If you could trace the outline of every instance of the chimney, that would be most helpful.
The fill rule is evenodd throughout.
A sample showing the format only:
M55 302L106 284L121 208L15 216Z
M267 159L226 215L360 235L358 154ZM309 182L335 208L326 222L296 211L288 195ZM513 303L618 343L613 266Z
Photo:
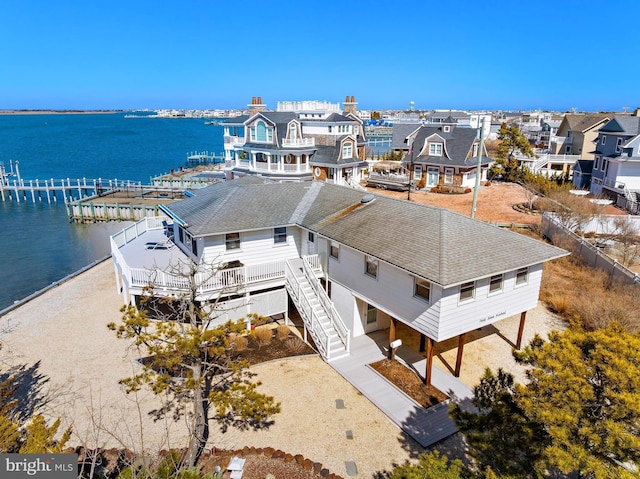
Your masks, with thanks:
M257 113L265 110L267 106L263 104L260 96L257 97L253 96L252 100L250 105L247 105L249 109L249 116L252 116Z
M343 105L343 113L346 114L351 113L355 115L356 115L357 105L357 103L354 96L346 96L345 101Z

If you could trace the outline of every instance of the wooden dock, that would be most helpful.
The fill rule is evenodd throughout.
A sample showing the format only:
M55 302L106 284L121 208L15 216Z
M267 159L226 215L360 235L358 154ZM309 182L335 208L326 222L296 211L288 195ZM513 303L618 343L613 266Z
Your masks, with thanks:
M101 196L119 189L132 189L141 186L141 182L137 182L125 180L117 180L89 179L85 178L79 179L70 179L24 180L20 178L12 179L8 176L0 178L0 197L2 201L14 201L18 202L31 200L33 203L46 201L48 203L57 202L60 196L65 203L92 196Z

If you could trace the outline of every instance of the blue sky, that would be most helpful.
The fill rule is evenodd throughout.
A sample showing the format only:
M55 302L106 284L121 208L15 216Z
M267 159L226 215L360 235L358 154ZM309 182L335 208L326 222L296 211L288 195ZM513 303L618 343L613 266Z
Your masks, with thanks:
M640 106L640 35L637 27L640 11L640 1L519 1L433 0L411 1L280 0L276 1L158 0L3 0L0 4L0 109L32 109L243 108L253 96L260 96L270 109L280 100L324 100L341 103L347 95L354 95L361 109L407 108L412 100L419 109L445 108L464 109L531 109L613 111Z

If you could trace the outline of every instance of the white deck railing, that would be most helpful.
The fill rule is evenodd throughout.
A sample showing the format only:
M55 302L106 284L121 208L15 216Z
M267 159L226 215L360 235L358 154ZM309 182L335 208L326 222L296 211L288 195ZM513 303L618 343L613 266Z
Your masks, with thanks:
M286 282L288 290L293 297L294 301L298 308L303 320L309 331L322 357L328 360L330 355L330 350L329 335L322 323L311 303L311 299L304 292L301 284L292 268L290 263L286 262Z
M111 236L112 245L115 244L116 249L121 247L140 236L142 234L151 230L158 230L164 228L163 221L168 221L170 218L163 216L157 216L153 217L147 217Z
M301 138L297 139L282 139L282 147L288 147L311 146L315 146L315 138Z
M236 289L253 284L285 278L285 259L274 262L244 266L236 268L222 269L213 274L207 271L198 271L194 279L198 286L198 293L203 294L215 291ZM125 267L123 273L130 281L131 286L143 287L148 286L177 291L188 291L190 287L190 281L186 276L160 270L152 270L144 268L129 268Z
M348 329L335 308L334 304L328 296L325 290L321 287L314 270L320 269L320 262L318 254L311 256L302 256L303 271L308 281L325 311L338 336L344 345L347 352L350 352L350 334Z

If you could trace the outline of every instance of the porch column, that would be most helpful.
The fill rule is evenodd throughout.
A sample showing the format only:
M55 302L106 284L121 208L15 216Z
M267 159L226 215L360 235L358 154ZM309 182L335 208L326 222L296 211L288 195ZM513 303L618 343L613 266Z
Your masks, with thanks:
M397 319L393 318L390 319L389 343L395 341Z
M271 154L266 154L267 158L267 171L270 172L271 172Z
M466 333L462 333L464 334L459 335L457 355L456 361L455 372L454 374L456 378L460 376L460 371L465 341L465 337Z
M516 344L516 348L517 350L521 349L521 345L524 328L525 324L526 316L526 311L525 311L521 313L517 339Z
M117 266L114 261L113 266L114 264L114 269L116 282L116 286L118 294L122 291L121 288L122 288L121 284L121 280L119 272Z
M296 157L296 172L300 173L300 155L297 154Z
M256 168L256 155L253 151L251 154L251 169L255 170Z
M424 385L430 386L432 377L432 364L434 348L434 343L433 338L427 337L426 358L426 365Z

